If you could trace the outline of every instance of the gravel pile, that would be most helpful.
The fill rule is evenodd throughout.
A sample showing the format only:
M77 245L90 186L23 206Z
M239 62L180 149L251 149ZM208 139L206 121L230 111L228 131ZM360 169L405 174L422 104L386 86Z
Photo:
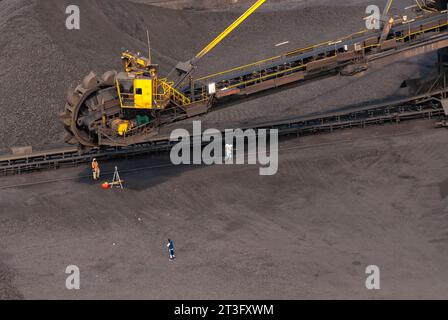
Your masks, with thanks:
M158 6L174 9L181 10L220 10L227 9L230 7L234 8L246 3L253 3L253 0L130 0L137 3L141 3Z
M0 148L25 145L42 146L61 142L63 130L57 118L58 111L62 110L68 89L74 88L89 71L93 70L100 74L111 69L120 69L120 53L123 48L146 53L146 27L150 30L154 59L160 64L162 73L168 72L177 61L184 61L192 57L239 15L240 11L230 11L213 12L189 10L175 10L125 1L109 0L1 0L0 5L0 83L0 108L2 115L0 122ZM285 51L336 38L363 28L364 5L350 5L351 1L343 1L344 5L302 7L305 2L289 1L301 7L287 10L265 10L256 14L200 62L198 73L204 75L275 55ZM284 91L213 112L203 118L211 126L235 126L252 121L264 121L268 119L276 119L340 107L344 105L399 95L406 93L396 91L403 79L416 76L423 66L420 59L370 70L363 78L333 78ZM66 30L65 25L65 8L72 3L81 8L81 30ZM289 40L287 45L278 47L274 45Z

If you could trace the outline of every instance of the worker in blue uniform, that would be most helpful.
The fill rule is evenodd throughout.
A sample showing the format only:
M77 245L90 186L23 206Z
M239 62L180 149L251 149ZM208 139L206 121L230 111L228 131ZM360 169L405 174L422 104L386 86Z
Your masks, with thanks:
M168 239L168 243L167 245L169 252L169 257L171 261L175 259L174 250L174 244L172 240L170 239Z

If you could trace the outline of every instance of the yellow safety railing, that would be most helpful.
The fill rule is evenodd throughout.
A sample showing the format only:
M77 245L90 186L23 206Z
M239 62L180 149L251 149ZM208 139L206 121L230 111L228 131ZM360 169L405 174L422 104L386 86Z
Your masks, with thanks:
M288 56L302 53L324 46L329 44L327 43L342 41L347 40L351 38L356 35L362 34L368 31L367 28L363 30L359 31L338 39L334 41L328 41L317 44L303 48L294 50L286 53L269 58L257 61L246 65L240 66L220 72L202 77L197 79L197 81L213 78L217 76L222 75L236 71L242 70L251 67L259 65L276 60L285 56Z
M164 80L158 82L162 85L163 95L162 93L161 96L166 97L172 97L172 99L183 106L190 104L191 104L191 100L172 86L172 84Z
M132 94L126 93L122 93L119 85L118 80L116 80L116 86L120 104L121 108L134 108L134 95ZM132 104L128 104L129 101Z
M311 50L336 42L347 40L359 35L364 34L370 30L364 29L359 31L332 41L327 41L317 44L309 46L304 48L298 49L282 54L269 58L261 60L251 63L233 68L220 72L205 76L197 79L197 81L200 81L213 78L217 76L223 75L255 66L264 64L286 56L294 55L304 53ZM441 25L413 33L412 35L416 33L420 33L429 31L431 29L436 29L447 24L441 24ZM376 44L365 47L365 48L379 46L379 44ZM405 35L402 39L407 37L409 35ZM398 37L397 40L401 40Z
M404 35L405 36L394 38L397 42L405 39L413 35L422 34L420 33L425 33L431 30L437 29L444 26L448 26L448 22L446 22L432 27L421 30L416 31L411 33L409 32ZM363 47L363 49L381 46L380 42L376 44L374 44Z
M227 89L230 89L256 82L262 80L280 75L288 72L295 71L306 68L307 64L304 64L299 66L287 69L274 73L262 76L252 79L227 86ZM235 68L222 72L198 79L198 80L202 80L220 75L234 71L243 69L252 66L265 62L273 60L283 56L278 56L269 59L263 60L247 65ZM406 33L404 36L395 38L397 42L405 39L413 35L425 33L431 30L437 29L444 26L448 26L448 22L432 27L410 33ZM311 48L316 48L323 45L328 45L329 41L324 43L320 44L303 49L295 51L289 54L296 52L302 52L307 50ZM363 49L382 46L378 43L360 47ZM357 33L351 35L340 39L345 39L357 34ZM358 33L362 33L366 31L365 30L358 32Z

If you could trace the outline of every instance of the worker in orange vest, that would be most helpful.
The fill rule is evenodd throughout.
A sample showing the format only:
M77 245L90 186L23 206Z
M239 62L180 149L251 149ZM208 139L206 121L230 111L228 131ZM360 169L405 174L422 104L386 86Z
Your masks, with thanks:
M100 175L100 169L97 161L95 157L92 162L92 167L93 179L95 180L99 179Z

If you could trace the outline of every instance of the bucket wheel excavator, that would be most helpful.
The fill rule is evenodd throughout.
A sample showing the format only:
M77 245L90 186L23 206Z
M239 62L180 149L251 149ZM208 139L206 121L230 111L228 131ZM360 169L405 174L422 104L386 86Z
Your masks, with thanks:
M104 146L128 146L155 140L160 127L165 124L206 113L219 102L244 96L293 83L306 81L333 74L350 75L363 71L370 61L391 57L396 54L404 54L408 57L448 47L448 37L447 0L428 1L416 0L416 16L412 19L402 16L388 14L393 0L389 0L380 18L382 27L377 30L364 30L336 40L293 51L274 57L200 78L193 77L197 62L223 40L267 0L259 0L191 60L179 63L165 78L159 76L158 65L152 63L150 54L146 58L128 51L122 52L123 72L109 71L100 76L93 73L88 74L73 92L69 93L64 110L59 116L65 128L65 141L70 144L76 144L84 148L96 148Z
M186 62L180 62L167 78L160 78L158 74L158 65L151 63L151 55L144 57L125 50L122 54L124 72L109 71L100 76L92 72L87 75L74 91L68 94L64 110L59 117L65 128L65 142L69 144L78 144L84 148L90 148L102 146L126 146L149 141L158 134L158 129L161 125L205 113L210 109L212 97L206 92L204 87L191 89L186 82L190 81L197 62L223 40L267 0L259 0L192 59Z

